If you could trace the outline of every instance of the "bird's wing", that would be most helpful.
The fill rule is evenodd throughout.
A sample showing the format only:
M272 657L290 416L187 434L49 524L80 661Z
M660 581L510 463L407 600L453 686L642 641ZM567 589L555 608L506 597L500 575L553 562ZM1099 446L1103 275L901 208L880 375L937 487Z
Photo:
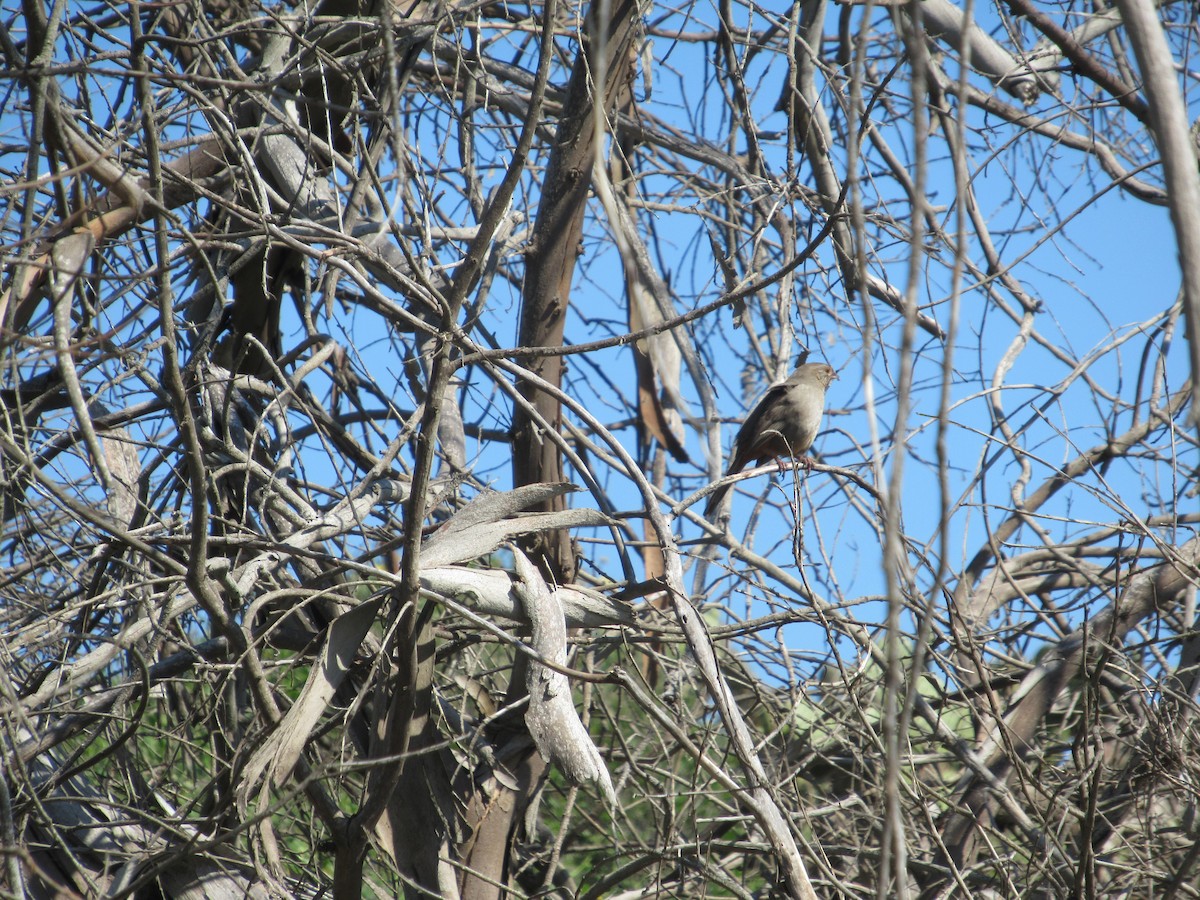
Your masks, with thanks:
M751 448L763 431L763 423L769 409L783 400L787 386L787 382L781 382L768 389L744 420L736 435L731 455L730 467L726 474L731 474L744 468L754 456L751 452Z

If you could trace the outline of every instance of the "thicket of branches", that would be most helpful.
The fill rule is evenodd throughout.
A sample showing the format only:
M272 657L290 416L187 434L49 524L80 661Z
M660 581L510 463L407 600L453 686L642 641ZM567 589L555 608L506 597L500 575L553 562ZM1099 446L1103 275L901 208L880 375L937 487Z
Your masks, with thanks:
M1198 582L1196 376L1200 368L1200 177L1197 172L1194 3L905 3L703 4L403 2L25 3L2 9L0 554L0 826L8 895L588 897L1195 896L1199 874L1196 586ZM748 469L725 522L701 516L736 421L802 351L839 369L813 465ZM1086 275L1100 264L1144 275L1138 296L1116 299ZM1170 218L1173 246L1139 249L1143 209ZM1128 229L1121 259L1102 259L1105 229Z

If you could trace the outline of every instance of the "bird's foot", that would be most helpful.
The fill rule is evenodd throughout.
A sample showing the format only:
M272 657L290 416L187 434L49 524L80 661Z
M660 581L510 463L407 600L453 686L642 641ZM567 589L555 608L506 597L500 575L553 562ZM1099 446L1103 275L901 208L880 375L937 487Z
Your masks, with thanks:
M816 461L808 455L804 456L792 457L790 460L792 465L784 467L787 460L783 457L776 457L775 460L779 474L797 468L808 470L812 468Z

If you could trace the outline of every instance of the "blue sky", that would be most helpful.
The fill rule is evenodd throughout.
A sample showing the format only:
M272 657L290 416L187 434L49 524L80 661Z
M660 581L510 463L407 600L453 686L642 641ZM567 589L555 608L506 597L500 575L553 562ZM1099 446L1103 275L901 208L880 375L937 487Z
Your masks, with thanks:
M972 110L970 162L980 203L1001 254L1024 291L1044 305L1034 322L1038 332L1079 359L1123 336L1128 341L1099 355L1088 371L1098 389L1130 401L1154 336L1130 332L1173 301L1180 281L1168 213L1115 191L1093 160L1043 139L1023 139L1014 128ZM864 322L860 301L845 295L827 243L797 274L797 302L787 304L798 339L843 373L829 393L830 415L816 449L831 463L868 472L870 448L863 378L870 377L888 472L900 319L879 303L869 375L863 366ZM1129 427L1130 412L1109 421L1111 403L1095 401L1092 386L1078 378L1059 397L1049 393L1069 372L1048 350L1031 346L1018 356L1003 393L1003 406L1015 424L1030 423L1023 445L1031 454L1027 491L1109 430ZM843 486L818 472L802 478L806 565L815 590L834 600L854 601L882 592L882 558L871 507L850 504ZM963 281L960 331L954 352L951 492L957 499L989 450L990 413L984 393L998 360L1010 349L1019 329L966 277ZM697 45L657 37L651 43L653 88L638 80L640 110L722 147L728 132L723 95L713 86L713 67ZM711 200L671 182L676 209L641 212L653 253L671 282L679 310L717 298L723 285L704 230ZM912 414L904 424L914 456L905 462L904 528L919 548L934 540L938 512L930 417L936 412L944 346L919 332ZM1173 491L1161 463L1118 461L1098 480L1068 490L1045 509L1047 530L1065 537L1121 516L1120 499L1142 516L1158 512L1142 496ZM627 326L619 260L604 225L592 221L587 230L566 336L575 343L622 333ZM738 419L771 376L758 367L727 309L690 327L705 353L725 424L722 443L728 448ZM401 366L411 353L406 336L391 333L372 313L336 306L319 326L362 353L356 364L386 387L401 410L412 408ZM628 420L633 392L630 350L617 348L569 360L567 385L591 411L607 423ZM954 520L950 569L958 572L1001 517L1021 470L1011 459L1001 458L983 479L987 494L969 493ZM786 71L782 54L758 52L748 70L754 116L772 176L784 183L788 161L783 115L774 109ZM410 132L434 179L458 164L455 123L445 115L432 117ZM515 344L520 285L495 279L483 321L501 346ZM476 371L465 402L468 423L505 430L510 413L490 382ZM898 286L907 278L908 250L901 237L876 230L868 240L871 270ZM941 134L932 131L927 194L947 226L954 192ZM478 477L500 489L510 486L511 464L507 444L467 442ZM707 483L703 449L694 429L685 436L693 464L672 464L667 487L679 498ZM788 515L764 517L755 535L755 548L791 566L792 521ZM903 219L908 206L898 185L875 175L863 181L865 203ZM922 301L942 299L950 289L944 247L922 261ZM596 473L623 510L639 502L627 478L597 463ZM314 443L300 473L318 483L337 484L327 451ZM87 101L101 122L113 113L105 104L130 101L106 91L101 75ZM1167 361L1168 388L1178 388L1186 372L1178 331ZM823 222L793 201L789 209L802 244ZM790 646L821 652L824 633L800 628L786 636ZM537 180L532 176L513 203L534 219ZM0 121L10 143L17 137L15 94L9 94ZM588 550L598 572L620 575L610 548ZM687 7L689 29L702 30L716 19L711 7ZM903 119L884 130L899 149L912 145L911 125ZM284 348L302 339L291 302L285 303ZM450 216L470 217L448 178L444 209ZM764 611L767 594L750 586L744 612ZM869 625L882 620L882 606L869 603L856 613ZM1046 95L1034 110L1049 117L1062 109L1059 100ZM753 504L739 496L734 515L743 523ZM451 265L462 248L448 245L437 262ZM800 160L795 173L803 186L811 185L811 171ZM126 312L119 297L107 314L113 322ZM501 148L512 138L506 123L494 136ZM625 426L617 435L633 450L634 429ZM1046 223L1070 220L1048 241ZM792 475L778 479L785 497L791 497ZM668 182L647 174L647 192ZM12 150L3 159L9 170L20 170ZM475 114L481 128L494 122L484 110ZM741 487L761 492L766 475ZM683 524L680 536L694 539L700 532ZM519 278L518 245L509 260ZM389 435L390 424L378 434L376 450ZM945 326L946 305L932 313ZM1192 450L1178 468L1196 465ZM488 182L501 174L493 159ZM861 171L879 170L873 157ZM481 129L481 146L493 138ZM741 389L748 372L752 390ZM594 503L583 493L574 502Z

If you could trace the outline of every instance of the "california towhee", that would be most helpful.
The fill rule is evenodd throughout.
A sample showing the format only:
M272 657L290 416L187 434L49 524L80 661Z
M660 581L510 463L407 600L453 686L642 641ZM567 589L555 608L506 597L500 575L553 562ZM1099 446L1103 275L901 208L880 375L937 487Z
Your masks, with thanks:
M784 381L769 388L745 419L734 440L731 460L725 476L739 472L752 462L759 464L771 458L792 457L799 460L812 445L818 433L823 415L826 390L837 375L832 367L823 363L802 364ZM706 517L711 519L730 487L725 484L710 495L705 508Z

